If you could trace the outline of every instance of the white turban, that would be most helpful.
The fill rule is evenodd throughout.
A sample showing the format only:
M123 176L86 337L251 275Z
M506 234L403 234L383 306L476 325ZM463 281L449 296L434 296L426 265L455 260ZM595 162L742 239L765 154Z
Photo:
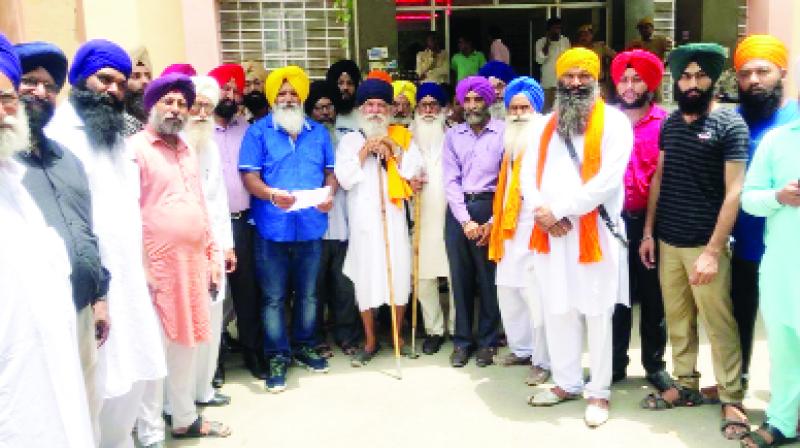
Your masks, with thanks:
M198 96L202 95L209 99L209 100L215 108L220 99L220 90L218 82L210 76L201 75L191 77L192 82L194 83L196 94Z

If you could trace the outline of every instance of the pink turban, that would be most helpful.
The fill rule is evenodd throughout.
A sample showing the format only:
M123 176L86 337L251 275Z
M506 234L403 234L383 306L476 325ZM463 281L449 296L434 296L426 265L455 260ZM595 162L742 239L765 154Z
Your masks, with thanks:
M185 63L176 63L168 66L162 71L161 76L163 76L172 73L178 73L183 74L187 76L196 76L197 72L191 64Z
M663 76L664 66L660 58L650 51L638 49L635 49L619 53L612 61L610 70L612 79L614 84L618 84L626 69L632 67L647 85L649 91L654 92L659 86Z
M456 87L456 98L459 103L463 105L466 95L471 91L473 91L482 97L487 105L492 104L495 99L495 91L488 79L481 76L468 76L459 82Z

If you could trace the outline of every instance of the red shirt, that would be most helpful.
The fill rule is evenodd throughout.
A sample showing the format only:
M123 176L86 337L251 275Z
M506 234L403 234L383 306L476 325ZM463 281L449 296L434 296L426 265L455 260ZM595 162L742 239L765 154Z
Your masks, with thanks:
M659 156L659 136L661 125L667 115L666 111L659 106L654 104L646 115L639 120L634 126L634 145L624 178L625 189L624 210L630 212L637 212L644 211L647 206L649 190L652 177L656 170Z

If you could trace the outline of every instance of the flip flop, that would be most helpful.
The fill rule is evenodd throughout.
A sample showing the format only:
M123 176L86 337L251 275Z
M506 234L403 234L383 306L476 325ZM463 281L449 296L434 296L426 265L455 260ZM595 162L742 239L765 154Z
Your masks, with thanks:
M180 433L172 432L171 434L174 439L187 439L194 438L217 437L222 438L229 437L231 433L230 429L224 426L222 423L214 421L209 421L209 431L203 434L202 429L204 421L202 417L198 416L196 420L188 427L186 432Z

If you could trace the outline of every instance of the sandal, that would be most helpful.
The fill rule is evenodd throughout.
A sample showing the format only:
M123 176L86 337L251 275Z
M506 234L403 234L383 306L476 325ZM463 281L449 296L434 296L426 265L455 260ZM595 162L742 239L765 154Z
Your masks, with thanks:
M528 397L527 402L530 406L537 407L546 407L553 406L560 403L577 399L580 395L566 392L556 386L539 392ZM562 393L556 393L556 388Z
M651 410L658 410L671 409L675 407L691 407L703 404L703 398L698 390L690 389L678 386L675 386L662 392L648 394L640 403L640 408ZM679 393L679 397L675 400L671 402L663 398L663 393L672 389L677 389Z
M740 403L726 403L721 406L722 412L722 418L720 426L720 431L725 438L729 440L740 440L751 431L750 424L747 418L745 409ZM726 407L730 406L738 410L745 415L744 420L726 418L725 415ZM745 429L744 431L738 432L727 432L731 428L736 428L736 427Z
M351 367L362 367L367 365L375 356L380 350L380 345L376 344L376 348L371 352L367 351L363 348L358 349L351 359Z
M740 443L742 448L750 448L754 446L758 448L781 446L796 439L788 438L777 428L765 422L761 425L759 429L755 431L750 431L741 438ZM772 441L768 442L761 432L767 432L771 436ZM756 444L754 445L749 444L747 439L751 442Z
M188 427L186 432L178 433L173 431L171 434L174 439L202 438L207 437L218 437L223 438L231 435L231 430L222 424L222 423L214 421L209 421L209 427L208 432L204 433L202 432L204 420L201 416L198 416L196 420Z

